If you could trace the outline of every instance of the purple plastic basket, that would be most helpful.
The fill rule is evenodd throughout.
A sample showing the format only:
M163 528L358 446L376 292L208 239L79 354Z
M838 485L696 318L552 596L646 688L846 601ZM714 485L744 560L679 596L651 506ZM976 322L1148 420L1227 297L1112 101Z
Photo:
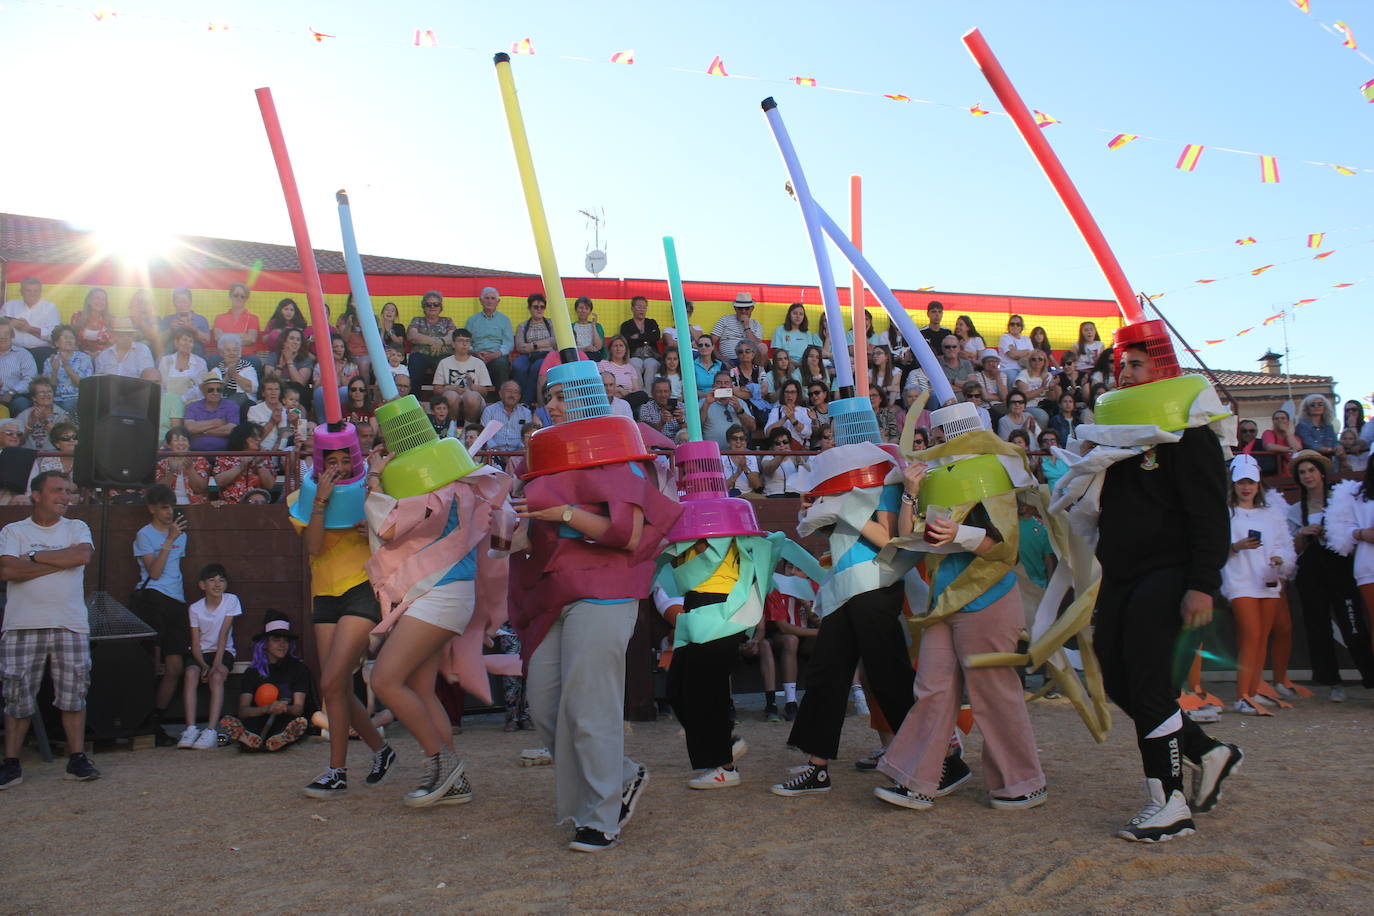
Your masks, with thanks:
M667 535L667 540L671 542L693 541L705 538L739 536L761 536L766 534L759 526L751 503L746 499L725 497L721 498L684 501L682 513Z

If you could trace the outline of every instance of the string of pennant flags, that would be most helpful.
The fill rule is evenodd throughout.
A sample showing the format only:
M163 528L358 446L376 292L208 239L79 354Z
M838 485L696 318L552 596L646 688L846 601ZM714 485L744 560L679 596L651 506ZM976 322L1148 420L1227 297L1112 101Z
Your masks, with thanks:
M900 103L921 104L966 111L975 117L1006 113L982 107L981 101L969 106L912 97L902 92L883 92L826 85L815 75L795 75L787 78L765 77L730 72L721 56L714 55L704 69L659 65L655 69L769 83L790 84L797 87L888 99ZM1206 150L1254 157L1259 161L1259 183L1276 184L1281 182L1278 159L1275 155L1207 144L1184 143L1174 167L1180 171L1195 172ZM110 8L91 9L74 5L46 3L41 0L17 0L50 8L81 11L101 22L115 22L125 19L143 19L179 23L216 32L230 31L232 25L222 20L196 20L140 14L127 15ZM1312 15L1311 0L1285 0L1371 65L1374 61L1359 49L1352 29L1346 22L1338 20L1330 25ZM409 44L418 48L435 48L468 52L483 52L487 49L442 42L433 28L414 28ZM554 59L587 63L601 62L621 66L647 66L637 61L635 49L623 49L601 58L558 54L544 55ZM1090 129L1111 135L1106 144L1109 151L1117 151L1138 140L1175 145L1177 140L1096 128ZM1348 177L1363 173L1374 174L1374 169L1326 161L1298 158L1297 164L1333 169L1339 175ZM511 42L510 54L534 56L537 51L532 37L522 37ZM1034 118L1040 129L1063 124L1061 120L1043 111L1034 110ZM337 40L342 36L307 26L305 30L315 43ZM255 26L233 26L238 30L290 35L299 34L296 30ZM1359 86L1362 97L1374 104L1374 78Z

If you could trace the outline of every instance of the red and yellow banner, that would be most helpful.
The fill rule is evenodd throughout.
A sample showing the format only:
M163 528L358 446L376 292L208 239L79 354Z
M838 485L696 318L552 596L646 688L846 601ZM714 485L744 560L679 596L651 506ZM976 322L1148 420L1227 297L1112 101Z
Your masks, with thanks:
M1199 144L1188 144L1184 148L1174 168L1191 172L1195 170L1199 159L1205 147Z
M1267 155L1260 155L1261 175L1261 183L1279 183L1280 179L1277 165L1275 157Z
M1107 145L1110 150L1116 150L1121 148L1132 141L1138 139L1139 135L1125 133L1118 134L1108 141Z

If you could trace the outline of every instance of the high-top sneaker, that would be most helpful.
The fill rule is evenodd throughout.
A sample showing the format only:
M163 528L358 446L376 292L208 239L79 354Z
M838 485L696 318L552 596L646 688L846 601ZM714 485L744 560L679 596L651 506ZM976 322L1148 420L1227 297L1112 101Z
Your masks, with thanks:
M1211 811L1221 799L1222 786L1227 777L1239 768L1243 757L1242 749L1232 744L1218 742L1216 746L1201 756L1191 798L1191 809L1197 813L1206 813Z
M1148 777L1145 781L1147 797L1147 804L1116 834L1121 838L1132 841L1149 843L1162 842L1195 833L1195 826L1187 803L1181 790L1175 788L1166 796L1163 783L1158 779Z

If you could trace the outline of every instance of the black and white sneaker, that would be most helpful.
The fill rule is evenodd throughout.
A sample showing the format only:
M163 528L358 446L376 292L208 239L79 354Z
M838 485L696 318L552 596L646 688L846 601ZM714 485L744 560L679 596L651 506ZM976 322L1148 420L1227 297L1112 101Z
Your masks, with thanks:
M990 796L990 804L992 808L999 810L1017 810L1038 807L1047 801L1047 788L1042 787L1027 794L1009 798Z
M65 773L65 779L79 781L91 781L100 778L101 774L84 752L70 754Z
M895 784L885 787L875 787L874 792L875 797L894 805L916 810L927 810L933 807L936 800L930 796L917 793L899 784Z
M305 787L303 791L307 796L318 799L339 798L347 792L347 769L327 767L319 776Z
M467 803L473 800L474 794L465 773L458 780L435 804L436 806L443 805L458 805Z
M1147 804L1116 834L1121 838L1132 841L1150 843L1163 842L1195 833L1195 826L1187 803L1181 791L1173 790L1166 799L1162 782L1153 778L1146 778Z
M635 808L645 786L649 779L649 772L646 766L640 764L636 776L623 788L618 826L623 829L633 816Z
M788 797L825 793L831 791L831 783L829 779L827 767L813 764L809 764L799 773L792 778L782 783L771 786L772 793L779 796Z
M573 839L569 844L568 848L573 851L592 853L603 851L618 845L618 837L612 837L594 828L586 827L578 827Z
M0 765L0 791L15 787L23 782L23 773L19 758L4 758Z
M799 707L797 701L790 701L785 703L784 710L784 720L788 722L793 722L797 715Z
M384 744L383 748L374 753L371 769L365 780L366 786L379 786L385 782L397 758L396 753L389 744Z
M940 782L936 792L934 793L935 797L947 796L972 777L971 769L961 756L952 755L945 758Z
M404 796L404 803L411 807L422 807L434 804L441 799L454 784L463 776L464 764L454 751L445 746L437 753L426 758L426 768L424 777L419 786Z
M1211 811L1221 799L1222 785L1226 778L1239 768L1243 758L1243 753L1239 747L1220 741L1217 746L1203 755L1194 782L1191 803L1191 810L1196 813L1206 813Z

